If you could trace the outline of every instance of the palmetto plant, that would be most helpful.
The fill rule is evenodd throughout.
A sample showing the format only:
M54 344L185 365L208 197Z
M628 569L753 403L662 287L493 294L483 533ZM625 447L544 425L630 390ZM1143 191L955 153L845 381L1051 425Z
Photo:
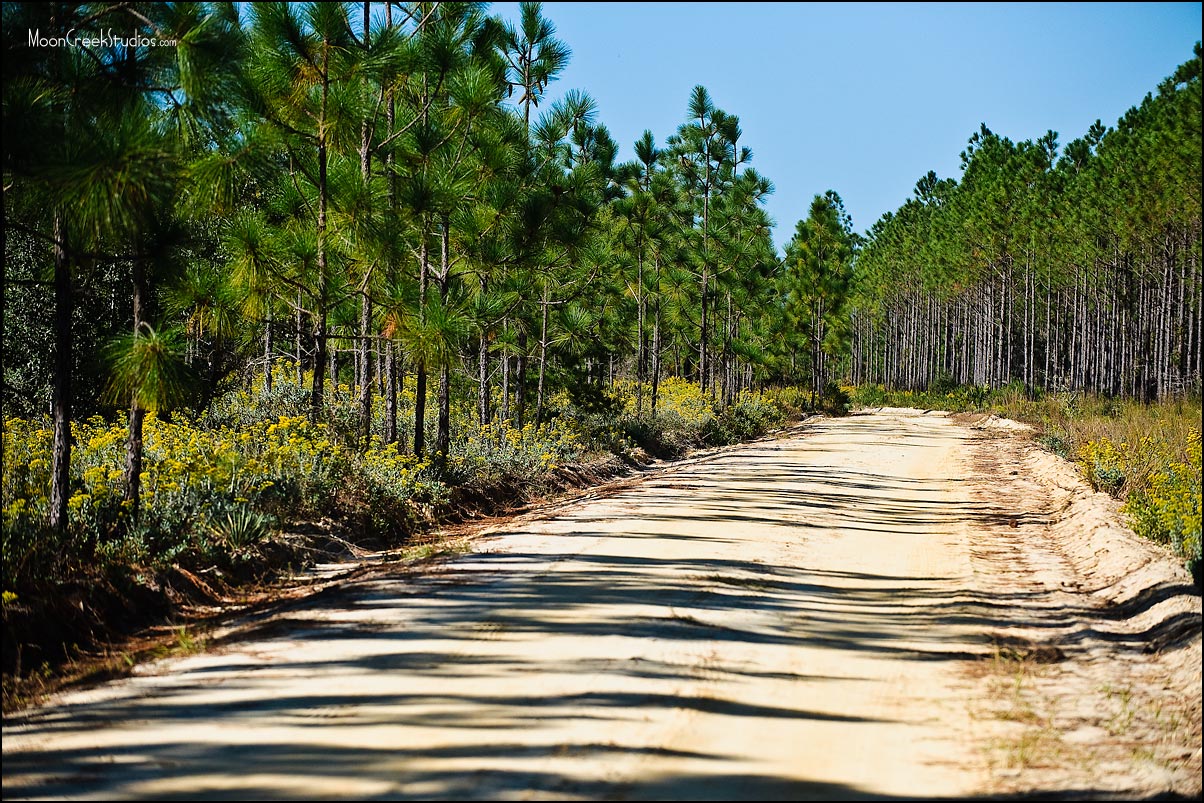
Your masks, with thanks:
M245 505L238 505L226 511L209 522L209 528L214 537L236 557L244 556L271 535L273 528L277 522L275 517L255 510Z

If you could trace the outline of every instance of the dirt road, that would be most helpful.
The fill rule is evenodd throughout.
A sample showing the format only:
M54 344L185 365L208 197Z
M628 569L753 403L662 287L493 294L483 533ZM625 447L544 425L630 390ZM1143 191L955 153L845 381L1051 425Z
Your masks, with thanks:
M474 552L419 572L400 571L353 582L251 623L217 650L147 665L132 678L60 698L4 726L4 797L198 798L219 797L738 799L926 798L1033 791L1096 795L1199 794L1199 600L1173 562L1116 529L1107 516L1086 529L1117 544L1110 553L1063 526L1091 496L1058 473L1042 475L1033 452L1005 431L968 427L943 415L887 411L844 419L817 420L777 439L735 447L654 475L610 496L563 507L550 518L529 517L474 541ZM1136 554L1147 577L1109 567Z

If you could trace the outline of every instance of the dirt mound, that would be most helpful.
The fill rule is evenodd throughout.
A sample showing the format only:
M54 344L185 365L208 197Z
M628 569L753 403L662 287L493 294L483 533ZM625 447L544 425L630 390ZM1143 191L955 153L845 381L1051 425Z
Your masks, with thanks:
M1073 465L1041 448L1027 436L1027 426L992 417L961 421L977 432L976 467L987 480L976 492L989 506L995 526L984 530L979 546L977 573L994 600L1007 596L1011 602L993 624L994 661L983 677L983 725L993 736L991 754L995 794L1058 790L1073 797L1108 798L1165 794L1199 796L1201 788L1201 598L1189 572L1169 550L1135 535L1125 524L1119 503L1104 493L1092 491Z
M1092 491L1072 465L1039 448L1029 447L1026 463L1035 476L1050 490L1052 504L1057 511L1050 531L1082 579L1085 589L1113 611L1118 627L1150 635L1149 651L1180 643L1180 637L1201 639L1201 598L1191 576L1179 559L1166 549L1134 534L1125 524L1119 502L1104 493Z
M1008 432L1030 432L1034 429L1030 425L1010 419L1000 417L993 413L988 415L971 417L968 424L973 428L983 430L994 430Z

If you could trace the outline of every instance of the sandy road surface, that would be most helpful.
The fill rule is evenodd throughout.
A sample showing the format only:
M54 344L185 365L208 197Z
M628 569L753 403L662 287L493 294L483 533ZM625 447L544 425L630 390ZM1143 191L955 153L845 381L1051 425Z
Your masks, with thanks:
M562 509L553 519L524 521L475 541L475 552L426 571L357 581L248 626L248 633L217 651L148 665L133 678L66 696L10 722L3 731L5 797L194 798L198 797L573 798L611 799L948 797L996 791L1011 768L991 755L1005 721L982 708L995 679L979 671L996 649L986 631L1015 619L1033 626L1032 595L992 596L1004 584L992 566L1018 567L1014 557L982 548L992 532L1047 528L1048 520L1017 521L990 504L981 443L976 432L944 417L899 411L811 423L789 437L734 448L658 475L615 495ZM1127 769L1124 782L1145 792L1177 787L1169 776L1137 782ZM1071 571L1059 565L1025 574Z

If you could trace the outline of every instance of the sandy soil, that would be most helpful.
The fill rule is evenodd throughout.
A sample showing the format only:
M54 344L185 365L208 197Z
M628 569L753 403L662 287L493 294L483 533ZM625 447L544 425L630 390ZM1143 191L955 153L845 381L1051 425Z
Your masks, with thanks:
M870 415L816 420L770 440L725 450L655 473L612 494L524 517L473 540L473 552L433 567L377 573L233 625L215 650L146 665L132 678L69 694L6 722L3 735L4 797L229 798L744 799L931 798L1040 792L1060 798L1200 793L1200 600L1173 559L1124 530L1108 498L1089 492L1065 464L1030 447L1012 423L885 409Z

